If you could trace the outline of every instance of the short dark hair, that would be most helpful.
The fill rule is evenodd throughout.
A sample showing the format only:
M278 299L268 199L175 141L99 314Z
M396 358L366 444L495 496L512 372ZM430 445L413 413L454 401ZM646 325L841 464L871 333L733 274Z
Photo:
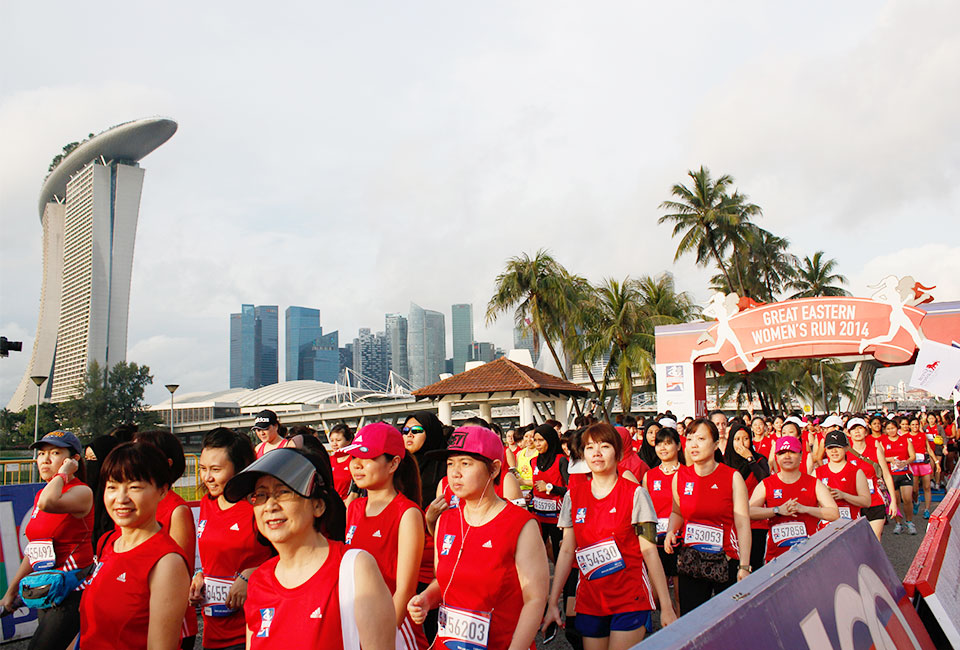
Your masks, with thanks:
M317 433L315 429L304 425L296 425L290 428L290 435L293 436L299 435L305 438L308 437L316 437Z
M159 487L168 487L172 484L168 459L160 449L153 444L128 442L119 445L112 450L104 461L100 471L100 482L104 483L109 480L118 482L131 481L148 481Z
M132 441L134 436L138 430L138 426L135 424L122 424L110 430L109 435L115 438L120 442L128 442Z
M234 472L238 473L254 461L255 453L253 446L248 438L226 427L218 427L206 433L203 439L201 449L212 448L220 448L225 449L230 460L234 467Z
M616 460L621 460L623 456L623 441L619 432L607 422L597 422L586 427L583 431L580 437L580 450L584 449L590 440L599 443L609 443L614 447Z
M633 416L628 414L628 415L623 416L623 425L627 427L635 427L637 424L637 418Z
M562 423L559 421L555 419L548 419L543 423L549 425L554 428L562 428Z
M341 422L336 424L331 428L329 432L328 437L333 434L338 432L342 434L346 442L351 442L354 438L354 432L345 422Z
M137 432L134 438L134 442L152 444L163 452L170 461L170 475L171 483L175 482L184 474L186 467L186 460L181 442L174 434L165 430L151 430L153 431Z
M695 432L701 426L706 426L708 429L714 442L719 442L719 431L716 425L708 418L698 418L691 423L688 428L688 436Z

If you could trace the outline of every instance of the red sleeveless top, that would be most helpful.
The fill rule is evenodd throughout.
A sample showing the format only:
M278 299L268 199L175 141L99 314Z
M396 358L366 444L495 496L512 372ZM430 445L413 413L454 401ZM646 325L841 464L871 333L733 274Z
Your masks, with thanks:
M580 570L576 604L576 612L596 616L601 616L654 609L653 596L637 535L634 530L632 518L635 490L643 490L642 486L619 477L611 493L599 500L592 494L590 482L584 482L571 489L570 498L574 533L576 540L576 560Z
M266 442L262 442L258 444L255 450L256 458L260 458L266 453L265 448ZM290 439L282 438L280 444L274 449L284 448L292 444Z
M824 464L816 469L816 478L829 488L836 489L849 494L857 494L856 477L860 468L847 461L839 472L835 472L830 469L829 464ZM849 503L842 499L835 499L840 511L840 518L847 519L857 519L860 515L860 508ZM818 530L826 526L827 522L821 520L818 526Z
M351 456L348 454L335 454L330 455L330 460L333 472L334 488L344 501L348 497L352 476L349 468Z
M733 492L732 483L735 470L726 465L718 463L716 469L708 475L702 477L697 474L693 466L682 465L677 473L677 489L681 514L686 522L683 530L684 544L705 552L715 553L722 551L731 559L739 559L739 547L733 520Z
M666 535L669 518L672 512L673 502L672 487L679 470L668 476L662 470L660 465L646 472L647 489L652 501L658 518L657 531L657 541L661 546Z
M765 563L769 562L786 552L790 547L803 541L817 531L818 519L806 514L799 514L795 517L779 515L770 519L770 530L767 536ZM795 499L802 505L815 507L819 504L816 495L816 486L817 480L814 476L801 472L799 479L793 483L784 483L776 473L763 480L766 492L765 507L779 506L791 499Z
M848 451L847 456L848 463L863 471L867 480L868 487L871 497L870 507L880 505L884 505L884 501L878 489L877 482L882 479L877 477L876 471L872 463L866 462L855 456L852 452ZM862 456L877 463L875 445L867 444ZM870 453L872 449L872 458Z
M94 514L93 507L82 519L68 513L57 514L41 511L38 506L40 491L34 497L34 508L23 532L29 542L25 554L30 560L34 570L47 570L51 569L70 570L86 567L93 562L93 550L90 536L93 528ZM65 494L76 487L86 485L74 476L61 492ZM49 550L51 539L53 553L51 558Z
M557 486L567 486L560 471L560 460L566 457L558 453L553 463L547 470L540 470L537 465L536 459L532 462L533 480L533 495L532 504L534 517L539 521L547 523L557 523L563 497L552 495L537 489L536 482L541 481Z
M116 648L146 648L149 622L150 591L148 581L149 574L160 559L169 554L177 554L188 566L186 554L168 535L158 532L131 550L120 552L114 551L113 544L120 536L114 531L109 531L97 544L102 554L95 572L83 594L80 607L81 632L80 645L84 650L112 650Z

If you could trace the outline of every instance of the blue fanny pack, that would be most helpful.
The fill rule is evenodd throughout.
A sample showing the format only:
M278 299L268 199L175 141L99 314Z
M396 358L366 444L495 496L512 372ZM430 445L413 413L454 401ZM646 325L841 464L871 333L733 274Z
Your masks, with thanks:
M91 574L95 565L91 565L85 568L68 571L56 570L40 571L29 574L20 581L19 588L19 595L25 605L31 608L44 609L57 606Z

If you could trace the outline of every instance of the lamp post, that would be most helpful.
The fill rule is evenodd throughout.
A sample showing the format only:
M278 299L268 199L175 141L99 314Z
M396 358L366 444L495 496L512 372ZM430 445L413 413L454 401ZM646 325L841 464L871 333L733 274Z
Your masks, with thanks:
M177 384L166 384L165 387L170 393L170 429L171 433L174 433L174 392L178 389L179 385Z
M818 364L819 366L821 382L822 391L822 395L825 411L825 415L829 415L829 408L827 403L826 394L826 382L824 374L823 365L824 359L820 359Z
M35 418L35 428L34 443L38 442L39 422L40 389L43 383L47 380L47 376L31 376L31 379L37 387ZM31 470L32 481L37 469L36 463L35 461ZM35 447L34 449L33 457L36 462L37 455L37 449Z

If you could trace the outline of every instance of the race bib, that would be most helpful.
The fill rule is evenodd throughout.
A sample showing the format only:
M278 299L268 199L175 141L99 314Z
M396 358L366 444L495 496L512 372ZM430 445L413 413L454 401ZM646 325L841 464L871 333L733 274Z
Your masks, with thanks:
M441 605L438 614L438 628L437 639L447 650L487 650L491 616L491 612L478 612Z
M669 518L658 518L657 523L656 530L658 537L664 536L667 532L669 522Z
M225 603L231 587L233 586L234 579L204 576L204 597L202 602L204 615L214 617L223 617L232 615L236 610L228 608Z
M782 522L772 526L770 530L771 537L775 545L779 547L789 547L797 544L807 539L806 525L802 522Z
M921 453L916 453L916 457L914 463L924 463L925 461L925 454Z
M723 547L723 529L718 527L693 523L687 523L684 535L684 545L708 553L718 553L722 551Z
M840 518L843 519L848 519L848 520L852 519L852 515L850 507L846 506L840 506L839 509Z
M550 499L535 496L533 499L533 510L539 513L546 513L550 514L558 512L560 505L557 501Z
M33 571L44 571L52 569L55 564L55 553L52 539L47 539L43 540L37 540L29 542L25 550L25 555L29 560Z
M874 494L875 490L874 482L872 478L868 478L867 481L870 495Z
M588 580L593 580L613 574L623 569L625 564L616 542L612 537L576 551L576 559L581 572Z

